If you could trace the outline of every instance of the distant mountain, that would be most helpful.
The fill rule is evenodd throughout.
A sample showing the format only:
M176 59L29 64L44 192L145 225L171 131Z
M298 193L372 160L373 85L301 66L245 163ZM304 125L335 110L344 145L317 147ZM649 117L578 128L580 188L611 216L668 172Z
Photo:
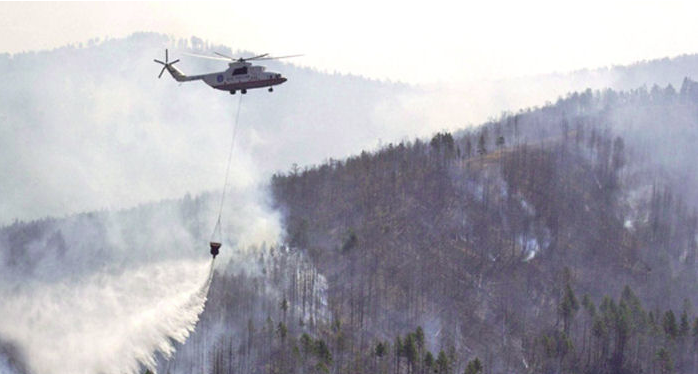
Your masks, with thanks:
M598 90L609 89L627 91L645 86L650 91L655 85L665 87L670 84L677 90L685 77L698 79L698 54L693 54L640 62L626 66L616 66L546 74L502 80L485 80L470 82L450 82L446 76L443 83L423 87L427 94L417 95L404 94L405 110L416 115L420 111L410 111L410 105L415 105L421 109L428 108L439 108L439 111L428 111L423 114L428 122L455 123L472 123L477 124L496 117L503 113L513 113L527 107L539 107L556 101L558 97L563 97L570 92L580 92L587 89ZM456 129L463 126L450 127L443 125L440 129L447 128Z
M245 54L222 46L210 46L195 38L185 41L149 33L95 42L81 48L70 46L47 51L0 56L0 74L5 82L0 91L0 156L4 161L0 166L0 194L6 197L0 203L0 224L7 224L16 219L33 219L105 208L122 208L165 198L177 198L189 193L221 189L239 97L213 89L200 82L179 85L166 74L158 81L159 66L153 62L154 58L162 59L167 47L172 58L182 58L177 67L190 74L227 69L226 63L183 56L184 51L210 54L214 51ZM395 96L413 89L405 85L374 81L355 76L329 74L270 60L266 66L287 76L289 81L271 93L261 90L251 91L243 98L233 171L233 186L247 186L260 182L277 170L286 170L292 163L311 164L332 157L344 157L361 148L374 147L380 138L388 139L411 131L383 118L377 109L391 106Z
M182 52L243 54L252 52L230 50L229 46L213 45L195 37L185 40L152 33L139 33L123 39L95 39L86 44L12 55L0 53L0 74L5 82L0 89L0 157L6 161L0 164L0 194L7 197L0 202L0 223L77 213L97 209L117 209L165 198L178 198L189 192L194 194L220 188L238 97L214 90L198 81L179 85L166 74L158 81L159 66L151 60L163 58L164 49L169 47L172 58L180 58L179 68L191 75L225 68L225 63L188 57ZM263 90L250 92L243 100L234 169L234 182L245 186L266 180L272 173L298 165L316 164L331 158L341 158L391 142L427 136L444 129L459 129L519 108L539 106L569 92L603 88L626 89L672 83L677 89L684 77L696 77L698 54L640 63L630 66L524 78L516 80L413 86L303 68L292 64L303 59L265 62L269 70L282 72L290 80L271 94ZM429 63L424 68L437 68Z

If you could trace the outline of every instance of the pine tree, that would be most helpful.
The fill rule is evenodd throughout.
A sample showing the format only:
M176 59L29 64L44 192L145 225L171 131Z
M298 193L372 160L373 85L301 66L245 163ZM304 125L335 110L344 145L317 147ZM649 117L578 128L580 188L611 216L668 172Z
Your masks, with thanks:
M375 356L379 358L381 358L385 355L386 351L385 344L384 346L383 342L379 342L376 346L374 352Z
M443 350L440 350L438 357L436 361L436 370L437 374L448 374L449 372L449 362L448 358L446 354Z
M286 322L286 316L289 306L287 299L284 297L282 301L280 303L280 309L282 310L283 316L283 321Z
M567 283L565 288L565 292L562 300L558 308L558 310L563 320L564 330L565 334L569 334L570 325L575 315L579 308L579 304L573 291L569 283Z
M680 323L678 335L681 337L685 337L689 336L691 328L690 329L690 324L688 316L687 311L684 310L681 315L680 319Z
M429 351L427 351L425 355L424 362L424 366L427 372L431 372L432 369L434 365L434 358L431 352Z
M479 374L483 369L482 363L480 362L479 358L476 357L476 358L468 362L464 374Z
M674 370L674 366L672 358L670 353L666 348L662 348L656 353L655 360L658 365L659 369L659 373L664 374L671 374Z
M482 156L486 154L487 152L486 146L487 140L487 135L486 128L483 128L483 129L478 140L477 150L478 154Z
M411 372L413 372L418 359L415 335L413 334L407 334L404 344L404 355L408 362Z
M662 324L663 329L668 338L673 339L677 338L679 331L677 324L675 314L671 309L665 312Z

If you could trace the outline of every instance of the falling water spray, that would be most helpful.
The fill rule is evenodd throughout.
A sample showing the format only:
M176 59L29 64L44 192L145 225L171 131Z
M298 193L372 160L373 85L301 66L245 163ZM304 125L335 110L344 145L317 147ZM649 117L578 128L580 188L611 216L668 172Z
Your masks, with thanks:
M31 282L21 285L3 285L0 291L3 301L0 305L0 336L19 350L29 373L65 374L70 373L138 373L143 366L154 370L156 353L169 357L174 351L173 342L184 342L193 330L205 303L213 272L213 261L174 260L147 265L114 273L97 273L81 279L63 281L53 284Z

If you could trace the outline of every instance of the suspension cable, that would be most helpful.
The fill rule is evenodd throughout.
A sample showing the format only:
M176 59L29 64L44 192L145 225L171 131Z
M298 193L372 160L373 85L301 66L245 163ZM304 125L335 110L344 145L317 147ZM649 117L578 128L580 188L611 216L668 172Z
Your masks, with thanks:
M227 191L229 178L229 172L231 164L232 158L238 127L241 105L243 94L242 96L242 92L239 97L238 106L236 114L230 148L228 158L223 189L221 196L218 216L212 235L212 242L217 230L220 230L220 228L222 213L225 197Z

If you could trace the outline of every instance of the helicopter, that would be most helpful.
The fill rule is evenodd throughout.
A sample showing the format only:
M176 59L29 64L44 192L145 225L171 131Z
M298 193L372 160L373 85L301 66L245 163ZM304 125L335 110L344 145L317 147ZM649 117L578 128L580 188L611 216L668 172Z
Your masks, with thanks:
M228 61L228 68L224 71L198 75L187 76L175 67L173 65L181 60L177 59L170 62L168 59L168 51L166 48L165 53L165 62L155 59L154 62L164 65L158 77L160 78L166 69L176 81L181 82L199 80L203 80L206 84L215 89L227 91L231 94L235 94L239 90L242 94L246 94L248 89L261 88L268 87L268 92L273 92L273 86L282 84L288 80L279 73L265 71L265 67L260 65L254 65L248 61L272 60L302 56L303 55L293 55L274 57L269 56L267 53L247 58L234 58L230 56L216 52L217 57L185 53L186 54L195 57L224 61Z

